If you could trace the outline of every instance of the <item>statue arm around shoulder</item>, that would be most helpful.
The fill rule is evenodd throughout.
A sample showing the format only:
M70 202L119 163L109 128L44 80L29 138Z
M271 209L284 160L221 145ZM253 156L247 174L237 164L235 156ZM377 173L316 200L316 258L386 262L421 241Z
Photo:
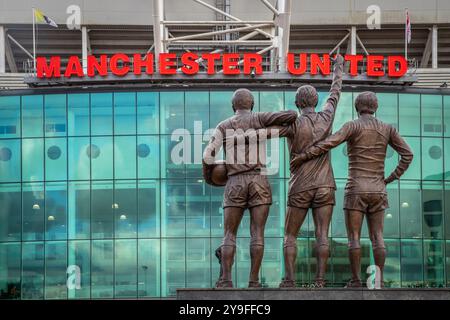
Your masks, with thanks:
M334 60L333 69L333 79L328 98L326 103L323 109L324 111L328 111L335 112L339 101L342 88L342 82L344 62L344 58L339 54L337 54Z

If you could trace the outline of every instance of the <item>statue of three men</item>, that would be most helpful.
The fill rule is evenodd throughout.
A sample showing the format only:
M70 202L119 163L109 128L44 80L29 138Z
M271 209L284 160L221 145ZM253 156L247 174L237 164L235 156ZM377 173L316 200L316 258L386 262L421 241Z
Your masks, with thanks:
M335 184L329 150L346 141L349 160L348 181L345 190L344 207L348 241L348 248L352 277L347 287L361 287L360 268L361 251L360 238L363 219L366 215L376 265L380 273L379 278L382 286L386 252L383 237L384 210L388 208L386 184L400 178L412 161L413 155L410 148L394 127L379 120L374 115L378 107L377 96L372 92L363 92L357 96L355 103L358 119L348 122L336 133L332 134L333 122L341 91L344 59L340 54L334 59L333 78L329 96L321 111L315 111L318 101L318 95L314 87L307 85L301 86L296 92L295 103L300 112L299 117L296 111L266 112L252 112L254 102L251 91L239 88L232 97L233 116L221 122L216 128L204 153L203 165L205 180L211 184L213 172L216 165L215 158L222 146L224 148L226 172L228 177L225 188L223 205L224 209L224 238L216 253L221 265L221 273L215 287L233 287L231 273L236 247L236 233L245 210L249 208L251 238L250 247L251 267L248 287L261 287L258 276L264 252L264 230L272 200L271 189L265 174L265 154L256 153L256 161L252 161L251 135L256 131L259 141L269 137L275 129L278 137L287 137L290 156L290 176L285 226L284 249L285 275L279 287L295 287L295 264L297 253L297 235L311 207L315 229L315 251L317 266L314 287L324 287L327 261L330 254L328 236L329 227L335 202ZM399 153L401 160L392 174L385 179L384 164L388 144ZM244 132L245 140L239 139L235 132L240 129ZM246 147L239 146L239 141L244 141Z

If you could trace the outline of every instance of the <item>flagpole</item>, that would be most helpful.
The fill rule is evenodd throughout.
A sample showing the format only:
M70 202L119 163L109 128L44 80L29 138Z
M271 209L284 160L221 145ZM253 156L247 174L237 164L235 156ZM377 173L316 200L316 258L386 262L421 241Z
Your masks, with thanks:
M35 25L36 21L35 20L35 8L32 8L33 24L33 68L34 66L33 73L37 72L36 71L36 40L35 35L36 37Z
M406 8L405 11L405 60L408 60L408 8Z

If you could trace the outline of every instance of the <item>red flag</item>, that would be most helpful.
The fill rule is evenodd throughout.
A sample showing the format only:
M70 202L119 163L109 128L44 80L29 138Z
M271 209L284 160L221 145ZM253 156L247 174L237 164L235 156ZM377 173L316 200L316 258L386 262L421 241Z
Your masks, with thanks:
M411 23L409 15L408 9L406 9L406 26L405 24L406 31L407 43L409 44L411 41Z

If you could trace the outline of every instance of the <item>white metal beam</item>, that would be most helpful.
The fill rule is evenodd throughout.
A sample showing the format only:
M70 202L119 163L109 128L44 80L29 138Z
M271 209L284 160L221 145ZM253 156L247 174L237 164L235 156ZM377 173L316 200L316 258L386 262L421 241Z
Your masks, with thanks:
M433 25L432 30L432 67L433 69L437 69L438 67L438 29L437 25Z
M217 8L201 0L192 0L212 10L229 18L230 19L237 21L242 22L242 20ZM258 29L254 30L269 38L272 38L272 35L262 30ZM247 23L244 25L249 26L251 25Z
M87 28L86 26L82 26L81 30L82 34L82 62L83 70L84 74L87 74L87 63L88 51L89 51L88 47L89 37L88 33Z
M278 29L278 37L276 45L278 45L278 56L279 62L278 71L286 71L286 60L289 49L290 26L291 10L292 4L292 0L278 0L277 5L277 9L280 14L276 18L279 24Z
M278 16L279 14L279 12L269 1L265 0L260 0L264 5L276 15Z
M11 73L18 73L18 70L15 58L9 41L7 37L5 41L6 60L9 67ZM7 31L6 29L5 32Z
M356 55L356 43L357 39L356 34L356 26L352 26L350 32L350 54L352 55Z
M232 33L235 32L253 30L256 28L260 28L265 27L270 25L262 24L258 24L260 25L248 26L240 27L232 29L229 29L217 31L203 33L184 36L172 38L167 39L167 42L173 42L183 40L187 40L206 37L222 34Z
M159 62L159 57L160 53L166 52L165 47L163 40L165 40L165 26L161 23L164 19L164 0L153 0L153 20L154 46L155 56L156 68L158 68Z
M431 54L432 48L432 41L433 33L432 29L430 29L425 47L422 57L420 65L420 68L425 68L428 66Z
M5 73L6 71L6 41L5 30L4 26L0 25L0 73Z

